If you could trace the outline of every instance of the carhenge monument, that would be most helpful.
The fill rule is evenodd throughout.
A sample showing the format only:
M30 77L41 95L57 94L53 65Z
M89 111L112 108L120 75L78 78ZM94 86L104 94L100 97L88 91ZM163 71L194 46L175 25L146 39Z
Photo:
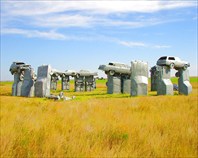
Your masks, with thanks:
M61 79L61 90L70 90L70 76L72 77L76 76L76 72L71 70L67 70L64 72L59 71L55 70L52 70L51 77L51 90L56 90L57 88L57 82L59 79L60 77Z
M119 93L126 93L131 94L131 96L143 95L147 95L148 75L148 65L146 62L138 61L132 61L131 63L131 67L125 64L119 63L110 62L108 65L100 65L98 69L105 71L105 74L106 72L108 78L107 87L107 92L108 94Z
M108 80L106 84L107 86L107 92L108 94L119 93L130 93L130 87L131 83L130 78L131 73L130 70L130 66L127 65L122 63L111 62L107 65L100 65L98 69L104 71L106 75L107 73Z
M11 66L10 67L10 71L13 76L14 74L14 82L12 86L12 96L20 96L33 97L34 95L34 83L36 79L36 76L33 69L30 65L28 65L23 62L13 62Z
M33 96L40 97L45 97L52 98L51 96L50 90L56 90L57 88L57 82L61 77L61 89L64 90L69 90L70 88L70 76L75 78L75 83L74 87L76 92L83 91L91 91L95 89L96 87L96 82L94 76L98 76L96 72L91 72L86 70L82 70L78 72L71 70L66 70L65 72L57 71L56 69L52 69L50 65L45 65L39 66L37 72L37 77L34 72L34 71L31 67L31 66L26 64L23 62L13 62L11 66L10 67L10 71L13 76L14 74L14 82L12 86L12 96L18 96L35 97Z
M50 75L52 71L52 69L50 65L43 65L38 67L37 76L37 81L35 83L35 96L38 97L45 97L50 96L50 87L51 77Z
M94 76L97 76L98 75L97 72L91 72L87 70L80 70L79 73L78 71L74 77L75 86L75 90L76 92L85 91L91 91L95 89L96 88L96 84Z
M153 66L150 71L151 75L151 91L157 91L157 95L173 95L173 85L171 81L171 69L174 69L178 71L179 72L176 72L175 76L178 77L178 90L179 94L189 95L192 91L192 87L190 83L188 66L178 66L180 67L170 65L166 65L160 66L162 65L155 65L157 66Z
M39 66L37 72L37 77L35 74L33 68L29 65L22 62L13 62L9 69L12 75L14 75L14 82L12 86L12 96L39 97L51 97L50 90L57 90L57 82L61 77L61 90L70 90L70 77L74 77L74 91L78 92L83 91L93 91L96 87L96 82L94 76L98 76L97 72L91 72L86 70L82 70L78 72L70 70L63 72L52 69L50 65L45 65ZM107 65L100 65L98 69L102 70L106 73L108 78L107 85L107 94L122 93L126 93L132 96L147 95L148 93L148 63L139 60L131 61L131 66L126 65L126 64L111 62ZM172 57L164 56L157 60L157 65L152 67L150 70L151 76L151 91L157 91L157 95L173 95L173 85L171 81L171 69L177 70L175 76L178 77L178 90L179 94L189 95L192 91L192 87L189 81L189 72L188 68L190 65L189 63L181 60L177 57Z
M146 62L141 61L137 60L131 62L131 96L147 95L148 91L148 63Z

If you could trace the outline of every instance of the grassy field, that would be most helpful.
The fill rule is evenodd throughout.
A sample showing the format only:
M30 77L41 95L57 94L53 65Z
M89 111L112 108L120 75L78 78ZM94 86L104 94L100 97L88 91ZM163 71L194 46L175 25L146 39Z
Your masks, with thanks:
M105 80L97 80L97 90L90 92L82 92L64 91L65 96L76 96L75 100L65 101L56 101L43 98L35 98L11 97L11 82L0 82L0 94L1 104L0 108L1 128L1 157L20 157L18 158L27 157L198 157L198 78L195 77L190 79L193 87L193 91L189 96L179 95L176 91L174 96L156 96L156 92L149 92L149 96L134 97L130 97L129 94L116 94L112 95L106 94ZM60 83L57 92L52 91L52 93L60 93ZM177 83L174 77L172 82ZM70 88L73 89L73 83Z

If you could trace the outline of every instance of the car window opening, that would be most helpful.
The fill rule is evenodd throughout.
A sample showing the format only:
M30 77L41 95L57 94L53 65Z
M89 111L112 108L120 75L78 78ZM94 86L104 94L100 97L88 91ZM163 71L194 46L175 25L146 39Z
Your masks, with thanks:
M166 60L167 58L168 57L164 56L159 59L160 60Z
M170 57L167 59L171 60L175 60L175 58L174 57Z
M17 62L16 65L21 65L26 63L21 62Z

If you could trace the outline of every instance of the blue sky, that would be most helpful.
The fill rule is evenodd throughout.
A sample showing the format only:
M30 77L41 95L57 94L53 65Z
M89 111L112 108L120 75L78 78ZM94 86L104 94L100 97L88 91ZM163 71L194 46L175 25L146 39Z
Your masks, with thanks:
M9 67L13 61L22 61L31 65L37 72L37 67L43 64L50 64L53 68L64 71L70 69L78 71L82 69L86 69L92 71L97 71L101 77L106 75L97 68L101 64L106 64L110 61L114 61L128 64L135 59L140 60L147 61L150 67L154 66L158 58L164 55L177 56L184 60L189 61L191 65L190 72L190 76L197 76L197 23L198 19L197 10L197 1L141 1L7 1L1 0L1 80L12 80L13 78L9 71Z

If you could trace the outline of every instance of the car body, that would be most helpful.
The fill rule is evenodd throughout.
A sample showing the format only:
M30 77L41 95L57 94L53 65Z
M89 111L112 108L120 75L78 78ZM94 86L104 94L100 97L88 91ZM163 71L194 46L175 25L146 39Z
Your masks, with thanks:
M76 76L76 71L72 70L66 70L65 72L59 71L55 69L54 68L50 74L52 76L61 76L59 77L72 76L72 77Z
M130 67L131 66L126 65L126 64L114 62L111 62L107 65L100 65L98 69L103 70L101 71L105 71L106 74L109 74L113 76L113 75L117 73L118 74L125 74L129 75L131 74Z
M181 68L186 69L190 66L190 63L185 61L182 61L180 58L172 56L163 56L159 58L157 62L157 65L160 66L168 66L172 69L175 68L176 70Z
M97 72L91 72L87 70L80 70L79 73L78 71L76 75L78 79L79 76L97 76L98 75Z
M13 62L11 66L10 67L9 71L10 71L12 75L15 73L19 71L19 68L26 67L30 66L28 65L27 65L23 62Z
M77 72L74 70L67 70L63 73L67 76L71 76L74 77L75 76Z

